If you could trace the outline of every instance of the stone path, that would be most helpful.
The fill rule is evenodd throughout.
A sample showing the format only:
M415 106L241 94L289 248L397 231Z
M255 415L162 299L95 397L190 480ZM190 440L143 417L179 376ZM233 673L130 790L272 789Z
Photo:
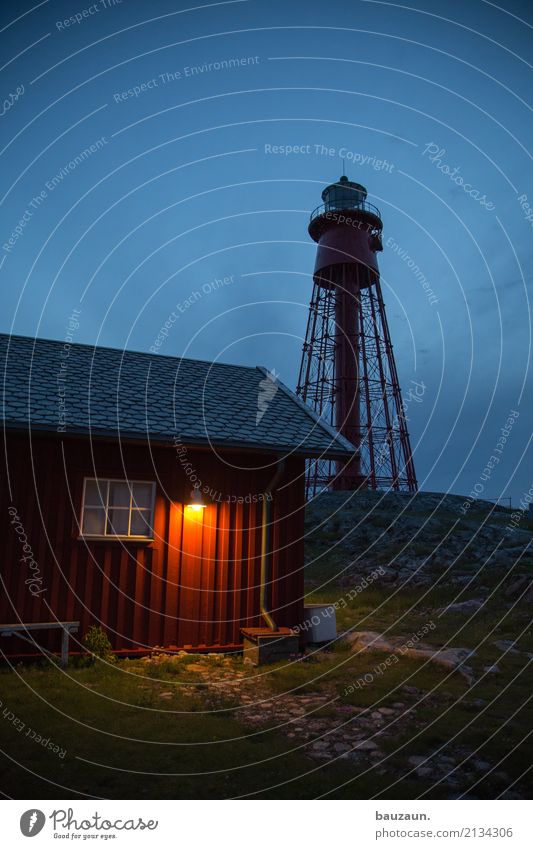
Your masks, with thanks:
M415 704L426 694L416 687L405 685L400 689L402 700L380 708L365 708L339 703L337 691L326 687L320 692L289 693L273 694L269 685L268 676L247 664L229 657L207 656L184 664L184 655L175 657L181 663L185 679L179 690L191 695L205 694L206 708L218 709L225 704L252 733L274 728L297 747L302 745L307 755L315 761L324 763L339 759L364 769L373 765L380 775L390 774L391 782L411 774L412 779L424 779L428 786L437 785L460 797L462 788L474 785L492 767L480 757L470 756L467 749L459 747L413 756L406 756L401 767L391 764L387 757L386 741L394 739L409 726L414 732L423 728ZM441 694L437 697L425 697L424 706L440 704L451 694ZM492 774L498 783L511 784L511 779L500 770ZM147 663L168 662L169 657L162 654L145 659ZM159 695L162 700L172 699L173 691L163 689ZM523 798L516 792L509 792L503 798ZM473 708L485 705L481 699L471 703Z
M318 760L330 760L338 757L359 761L366 758L378 759L385 756L379 745L383 729L388 726L391 734L397 733L394 723L406 711L406 705L400 702L390 707L384 707L374 710L339 704L336 691L272 694L267 681L261 680L256 674L250 675L244 663L241 670L231 658L213 664L207 659L184 665L185 671L197 674L206 684L209 695L224 699L235 704L236 717L251 729L275 728L296 744L304 744L307 755Z

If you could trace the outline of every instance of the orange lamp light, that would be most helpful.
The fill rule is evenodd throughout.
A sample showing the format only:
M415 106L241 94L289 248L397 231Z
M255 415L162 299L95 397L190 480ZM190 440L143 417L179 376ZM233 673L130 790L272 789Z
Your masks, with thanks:
M195 488L191 493L191 500L187 505L187 509L195 512L199 512L205 509L206 505L203 501L202 496L199 489Z

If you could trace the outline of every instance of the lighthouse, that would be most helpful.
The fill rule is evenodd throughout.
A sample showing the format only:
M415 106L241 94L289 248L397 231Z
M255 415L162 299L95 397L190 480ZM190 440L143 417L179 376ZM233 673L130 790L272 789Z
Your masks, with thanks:
M316 459L308 463L306 478L307 497L312 497L322 491L372 489L417 491L417 484L405 414L381 288L377 254L383 249L381 212L368 201L365 187L342 176L337 182L327 186L322 193L322 204L311 213L308 232L317 245L312 292L297 389L297 393L318 415L346 437L356 449L349 462Z

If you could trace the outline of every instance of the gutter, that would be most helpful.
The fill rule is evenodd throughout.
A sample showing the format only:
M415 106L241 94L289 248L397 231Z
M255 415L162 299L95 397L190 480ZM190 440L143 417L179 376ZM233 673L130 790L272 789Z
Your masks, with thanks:
M278 627L267 607L267 587L270 581L271 544L272 540L271 523L271 502L272 492L278 484L284 471L285 461L278 459L275 473L263 493L262 522L261 553L260 600L260 611L262 616L269 628L273 631L277 631Z

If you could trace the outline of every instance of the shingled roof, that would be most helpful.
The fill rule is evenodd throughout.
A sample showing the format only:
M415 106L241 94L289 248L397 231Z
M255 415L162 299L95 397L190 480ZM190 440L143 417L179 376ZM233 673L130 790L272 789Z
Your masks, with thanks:
M345 458L355 450L351 443L318 418L296 395L279 381L268 376L266 369L238 366L49 340L0 334L0 373L2 389L2 417L8 429L33 429L42 431L148 441L171 444L179 439L182 443L258 449L273 452L291 452L310 457Z

